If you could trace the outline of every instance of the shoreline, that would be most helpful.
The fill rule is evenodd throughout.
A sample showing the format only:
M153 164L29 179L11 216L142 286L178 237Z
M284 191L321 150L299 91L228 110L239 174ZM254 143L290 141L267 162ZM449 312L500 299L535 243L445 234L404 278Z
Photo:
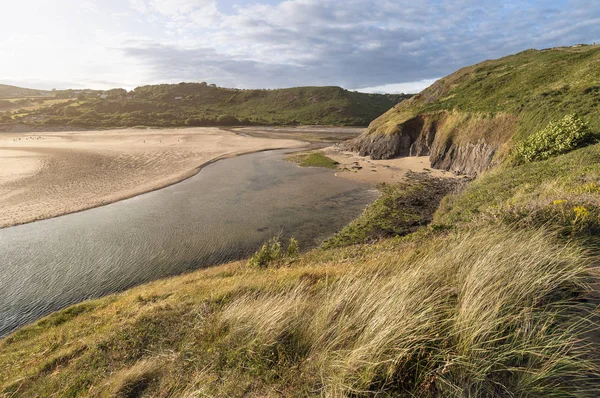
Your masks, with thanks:
M0 204L5 208L0 217L0 229L8 228L76 213L114 203L171 186L195 176L205 167L220 160L263 151L306 148L311 144L299 140L244 137L221 129L190 128L173 130L126 130L87 132L47 132L30 135L0 134L0 161L5 161L0 177Z
M292 148L288 147L275 147L243 152L226 154L209 160L179 176L175 177L170 181L165 184L158 185L154 187L148 188L133 194L113 199L104 203L98 204L72 211L52 216L39 218L9 225L0 225L0 230L52 219L68 215L75 214L96 208L110 205L118 202L127 200L132 198L163 189L187 180L197 175L201 170L210 165L220 161L246 155L264 152L290 149L291 150L303 150L305 147Z

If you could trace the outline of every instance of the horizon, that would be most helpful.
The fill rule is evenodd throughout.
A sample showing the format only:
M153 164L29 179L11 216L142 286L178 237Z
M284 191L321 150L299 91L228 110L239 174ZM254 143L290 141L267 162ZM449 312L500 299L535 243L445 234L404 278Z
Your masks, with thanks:
M391 1L353 0L341 7L334 0L258 0L130 0L125 2L90 0L85 1L65 0L51 4L35 0L26 4L7 3L2 7L4 16L0 31L5 39L0 44L0 51L10 61L0 64L0 81L6 84L37 89L94 89L125 88L129 90L137 86L186 81L206 81L222 87L249 89L306 86L339 86L352 91L391 93L417 93L440 78L464 66L530 49L600 42L600 10L583 0L562 0L549 5L539 0L494 2L469 0L440 1L432 0L416 5Z

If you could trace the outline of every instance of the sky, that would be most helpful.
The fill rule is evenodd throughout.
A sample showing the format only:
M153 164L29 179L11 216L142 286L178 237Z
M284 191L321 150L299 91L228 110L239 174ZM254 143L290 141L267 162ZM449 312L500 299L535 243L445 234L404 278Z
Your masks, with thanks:
M106 89L116 87L131 89L139 85L188 81L204 81L226 87L249 88L274 88L313 85L338 85L351 90L378 92L418 92L436 80L463 66L529 49L600 42L600 0L420 0L81 0L0 0L0 83L45 89L84 88Z

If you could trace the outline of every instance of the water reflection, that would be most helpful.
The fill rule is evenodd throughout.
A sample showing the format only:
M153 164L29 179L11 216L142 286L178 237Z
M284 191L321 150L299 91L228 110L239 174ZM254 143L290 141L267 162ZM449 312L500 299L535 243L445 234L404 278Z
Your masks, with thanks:
M231 260L246 257L265 240L277 233L282 233L284 237L295 236L303 248L313 246L355 218L378 195L371 186L335 177L330 170L299 167L282 159L283 151L271 151L242 156L212 164L190 179L170 187L106 206L53 219L0 230L0 337L17 327L70 304L122 290L138 284Z

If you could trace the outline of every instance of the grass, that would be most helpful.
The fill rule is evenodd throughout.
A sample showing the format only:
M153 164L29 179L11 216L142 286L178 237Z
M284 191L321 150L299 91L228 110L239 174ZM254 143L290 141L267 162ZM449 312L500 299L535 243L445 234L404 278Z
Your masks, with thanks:
M327 248L342 247L355 244L375 242L382 239L406 235L416 231L421 227L429 224L442 198L461 184L458 180L438 179L429 177L425 174L419 173L408 173L406 181L393 185L385 185L381 187L381 196L372 205L368 207L362 215L324 243L323 247Z
M382 195L362 216L319 248L299 255L296 245L285 256L280 243L272 239L248 262L232 263L140 286L122 293L70 307L23 328L0 341L0 393L9 396L218 396L321 396L344 397L389 396L426 397L600 397L600 369L598 321L598 238L600 231L600 144L594 144L543 160L520 164L505 162L458 191L451 184L418 176L404 184L384 188ZM544 126L542 122L589 100L589 83L599 71L587 68L597 60L597 47L525 52L501 61L489 61L458 72L393 112L406 112L419 101L445 123L438 131L457 141L458 130L500 143L527 130L528 123ZM539 104L525 104L518 114L510 114L512 105L539 92ZM580 113L596 133L595 115L582 105ZM512 91L523 73L529 83L516 99ZM299 162L323 163L309 152ZM494 113L502 106L508 113ZM550 95L559 101L546 103ZM554 68L564 62L569 68Z
M274 244L275 260L256 266L237 262L147 284L116 295L70 307L23 328L0 341L0 391L7 396L293 396L403 396L426 397L505 396L594 397L600 394L595 288L598 284L596 249L586 240L570 238L595 234L593 227L572 233L579 215L567 222L546 212L535 212L535 221L494 216L504 206L564 206L565 213L583 205L597 222L600 143L540 162L504 167L480 177L463 190L446 197L430 228L422 226L435 208L434 202L423 201L423 193L438 189L440 198L450 188L420 176L402 186L386 188L382 197L363 216L321 248L279 261L280 245ZM414 224L407 212L423 220ZM584 203L574 207L577 197Z
M104 396L298 396L315 395L338 396L387 395L424 396L573 396L595 396L598 392L596 364L588 358L593 349L582 340L592 326L585 321L592 308L581 299L596 280L588 256L575 246L561 243L543 230L517 231L505 226L438 235L418 244L397 242L309 252L291 266L263 269L249 268L243 263L235 263L153 283L94 302L91 309L69 314L64 322L30 325L0 342L0 391L7 395Z
M480 222L489 223L502 222L512 224L517 223L530 227L537 227L550 224L567 235L592 236L600 232L600 144L596 144L544 161L534 162L514 167L505 166L489 172L469 185L464 192L446 197L435 217L435 223L441 225L467 225Z
M333 169L337 169L339 163L330 158L319 151L310 151L308 152L304 152L287 157L287 160L292 161L296 163L302 167L319 167Z

